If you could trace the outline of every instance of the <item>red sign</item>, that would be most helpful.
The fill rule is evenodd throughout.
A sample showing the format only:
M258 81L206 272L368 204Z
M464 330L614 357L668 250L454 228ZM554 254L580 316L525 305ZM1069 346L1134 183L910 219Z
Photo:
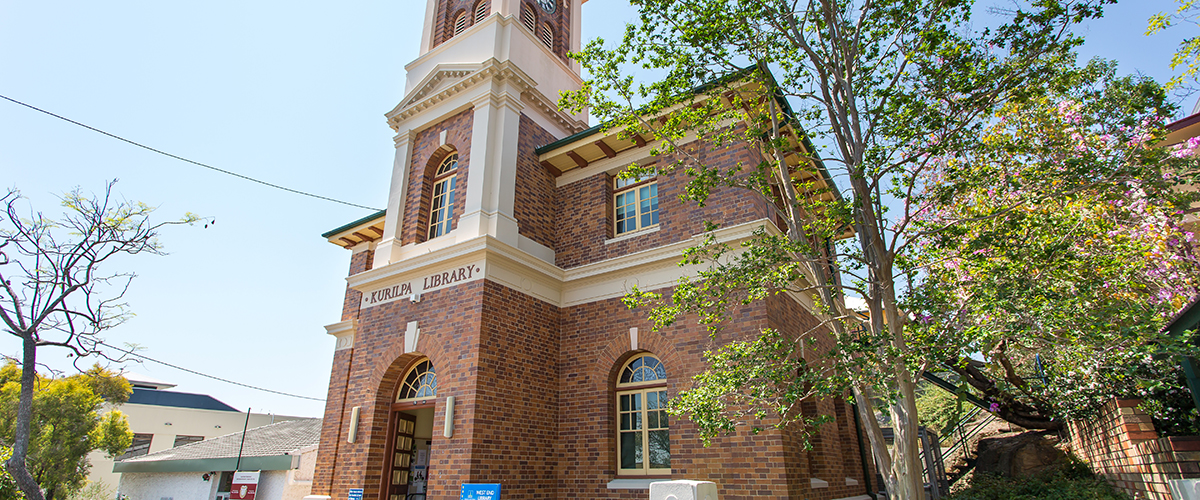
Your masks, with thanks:
M238 471L234 473L230 494L230 500L254 500L259 479L260 472L246 472Z

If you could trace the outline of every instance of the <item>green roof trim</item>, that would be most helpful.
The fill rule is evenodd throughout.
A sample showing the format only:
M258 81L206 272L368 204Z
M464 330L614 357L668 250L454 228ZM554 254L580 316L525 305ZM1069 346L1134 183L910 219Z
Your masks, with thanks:
M813 156L820 173L833 188L832 190L837 199L844 200L839 190L836 186L822 159L815 154L816 150L807 133L800 124L790 103L780 93L774 93L775 100L784 108L785 114L796 126L801 136L801 142L808 151L813 152ZM778 84L772 73L765 65L755 64L743 68L693 88L688 94L699 94L724 83L744 77L755 69L760 69L767 77L774 88L778 89ZM595 134L603 128L604 124L599 124L590 128L539 147L535 147L535 153L540 155L566 145Z
M535 148L535 153L540 155L589 136L593 135L603 129L605 124L599 124L545 145ZM756 67L752 65L698 86L684 94L699 94L722 83L742 77ZM642 113L639 109L638 113Z
M112 472L119 473L135 472L140 473L189 472L233 471L238 467L238 460L237 457L194 459L129 462L115 462ZM299 456L285 455L265 456L241 457L241 470L284 471L290 470L298 466Z
M386 214L386 210L380 210L379 212L367 216L334 229L321 234L322 238L327 238L362 224L384 217Z

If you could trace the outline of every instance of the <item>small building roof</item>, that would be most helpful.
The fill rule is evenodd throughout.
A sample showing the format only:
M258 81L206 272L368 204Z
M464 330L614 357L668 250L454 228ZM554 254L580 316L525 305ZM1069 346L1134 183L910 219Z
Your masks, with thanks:
M129 399L126 404L136 404L199 409L237 412L238 410L208 395L134 387Z
M156 389L168 389L176 386L177 384L166 382L140 373L129 371L123 371L119 374L124 377L132 386L139 387L146 387Z
M313 418L284 421L246 431L243 444L242 431L161 451L127 459L115 463L113 472L199 472L235 470L241 449L241 470L288 470L298 466L300 453L304 450L315 446L319 443L322 420Z

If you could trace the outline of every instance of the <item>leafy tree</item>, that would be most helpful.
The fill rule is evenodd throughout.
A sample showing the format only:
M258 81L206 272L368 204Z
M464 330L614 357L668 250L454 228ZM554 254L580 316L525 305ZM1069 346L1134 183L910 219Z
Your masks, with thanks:
M1197 76L1200 71L1200 36L1192 36L1182 40L1178 49L1172 57L1171 68L1177 70L1182 66L1182 73L1176 76L1167 84L1168 88L1180 86L1186 83L1196 84L1198 80ZM1152 35L1179 24L1189 25L1193 27L1200 27L1200 6L1196 5L1195 0L1177 0L1178 6L1174 12L1160 12L1151 17L1148 24L1147 35Z
M66 348L78 359L88 356L106 357L101 333L121 324L129 315L122 298L135 274L104 271L104 263L120 255L164 254L156 236L165 225L194 223L199 218L189 213L179 221L152 223L149 217L154 209L144 204L117 199L112 192L114 181L106 186L103 196L89 199L77 189L62 197L63 217L55 220L33 210L24 218L19 193L12 189L0 198L4 210L0 213L0 317L7 332L21 339L19 394L7 443L11 443L12 455L5 463L7 469L26 496L32 500L43 500L43 494L26 464L39 444L34 441L36 371L38 347L54 346Z
M1174 339L1159 333L1169 317L1195 296L1200 285L1200 260L1195 253L1194 235L1181 227L1183 211L1196 196L1194 191L1174 189L1182 182L1190 183L1195 173L1194 152L1186 145L1170 149L1154 148L1156 128L1172 110L1161 87L1148 79L1114 78L1112 66L1097 64L1089 68L1089 76L1069 93L1033 99L1004 107L999 121L986 129L974 154L948 157L939 173L943 181L931 192L943 202L917 217L916 226L931 230L917 240L924 279L915 289L908 308L920 320L909 324L913 337L921 339L943 363L995 404L1001 418L1029 428L1060 429L1066 417L1085 417L1109 398L1162 391L1164 384L1177 387L1178 358L1161 354L1192 352L1186 339Z
M25 497L21 492L16 483L5 469L0 469L0 500L23 500ZM6 446L0 445L0 461L6 461L11 455L11 448Z
M1002 25L981 30L971 25L972 1L872 0L635 0L641 18L611 50L598 39L576 56L592 76L581 91L567 96L564 104L577 110L587 106L610 127L663 141L651 153L680 157L676 163L630 168L629 177L681 168L691 177L683 198L703 204L716 189L741 188L760 194L780 210L781 231L765 228L746 244L735 248L713 239L685 254L685 262L708 265L694 280L681 281L668 298L636 290L628 302L657 305L652 317L662 327L691 312L716 327L733 306L786 291L813 295L825 320L820 328L795 338L768 331L761 339L730 344L709 356L710 371L672 402L676 412L687 413L706 436L729 431L745 416L776 416L780 425L818 420L797 410L803 398L853 395L888 491L896 498L915 499L922 495L914 388L915 376L931 364L910 336L901 301L905 283L920 277L913 258L913 218L935 200L921 198L925 185L939 181L929 174L947 152L975 148L979 133L1000 107L1064 85L1074 61L1071 49L1081 41L1069 34L1072 24L1100 15L1104 1L1039 0L1019 3ZM726 168L709 163L684 141L693 133L714 147L748 147L761 153L762 162ZM805 354L806 337L826 332L837 341L833 350L820 357ZM891 416L897 438L890 450L874 415L878 400ZM845 302L847 292L864 298L870 316L861 326ZM666 75L654 83L637 83L625 70L637 65ZM826 170L844 186L842 190L822 184ZM812 140L829 146L820 160Z
M31 432L27 467L43 490L47 499L62 498L81 489L85 484L90 465L86 457L92 450L102 450L112 458L122 453L132 444L132 435L125 416L117 410L101 413L105 404L116 406L127 401L133 389L122 376L95 365L84 373L62 378L39 378L34 395L34 424ZM11 444L20 390L21 369L11 362L0 368L0 421L6 424L0 431L0 439Z

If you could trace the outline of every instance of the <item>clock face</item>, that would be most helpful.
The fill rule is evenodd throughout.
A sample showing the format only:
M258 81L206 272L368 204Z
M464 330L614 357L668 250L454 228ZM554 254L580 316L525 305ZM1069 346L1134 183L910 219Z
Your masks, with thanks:
M554 13L556 9L556 0L537 0L538 5L540 6L542 10L548 13Z

